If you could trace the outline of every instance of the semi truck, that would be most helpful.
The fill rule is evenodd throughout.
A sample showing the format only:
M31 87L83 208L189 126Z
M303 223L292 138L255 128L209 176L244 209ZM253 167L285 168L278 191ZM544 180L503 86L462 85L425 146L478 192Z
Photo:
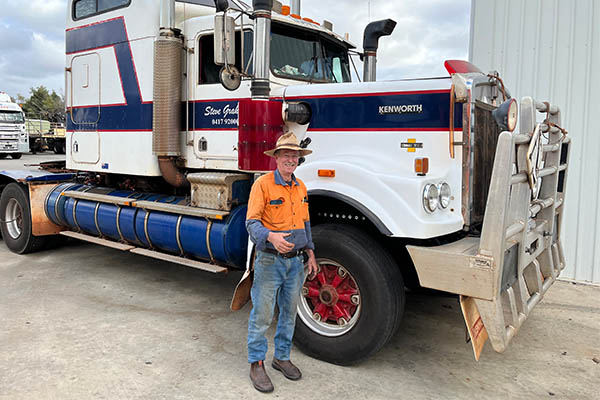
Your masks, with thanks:
M26 119L26 128L29 139L29 149L33 154L50 150L57 154L65 154L66 150L66 130L62 123L52 122L46 120L34 119Z
M353 364L379 351L401 327L407 289L429 288L458 295L476 358L488 339L495 351L502 352L565 266L561 235L570 143L558 106L525 97L517 103L497 72L485 73L466 61L446 60L446 77L377 81L377 53L380 38L392 34L396 23L391 19L371 22L365 27L362 52L347 37L335 33L331 21L318 22L302 13L299 0L287 5L271 0L253 0L252 6L237 0L69 0L66 33L66 164L61 171L0 171L2 235L10 251L23 254L43 249L49 238L62 235L215 273L242 269L251 274L254 250L244 226L249 191L254 179L276 166L265 154L283 133L293 132L312 153L295 171L308 187L309 210L319 272L304 282L298 307L295 343L304 353L335 364ZM363 60L363 79L351 79L352 64Z
M22 154L28 152L29 148L28 138L25 127L25 119L24 114L20 106L12 101L11 97L6 93L0 91L0 160L10 155L12 159L17 159L21 158Z

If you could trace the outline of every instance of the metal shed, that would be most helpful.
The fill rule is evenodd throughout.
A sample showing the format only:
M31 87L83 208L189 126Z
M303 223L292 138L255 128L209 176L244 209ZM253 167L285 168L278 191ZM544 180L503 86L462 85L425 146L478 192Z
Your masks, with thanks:
M566 196L565 225L562 238L567 262L562 278L585 282L600 283L600 134L597 130L600 124L600 0L472 0L469 60L484 71L497 70L514 97L518 99L529 94L539 101L547 100L561 108L563 117L562 124L572 137L571 158Z

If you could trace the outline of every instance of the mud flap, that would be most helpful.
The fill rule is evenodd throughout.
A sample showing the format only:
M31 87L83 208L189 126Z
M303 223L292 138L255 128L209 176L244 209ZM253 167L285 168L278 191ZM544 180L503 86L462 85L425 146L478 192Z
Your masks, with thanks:
M240 280L235 289L231 302L230 308L233 312L239 310L244 307L244 305L250 301L251 297L251 290L253 282L253 277L254 273L252 269L247 269Z
M473 298L460 295L460 305L473 349L475 358L478 361L485 343L488 339L488 334L480 314Z
M37 236L54 235L66 229L53 223L46 215L45 210L45 201L48 193L56 187L58 183L47 184L29 183L29 190L31 214L31 219L32 235Z

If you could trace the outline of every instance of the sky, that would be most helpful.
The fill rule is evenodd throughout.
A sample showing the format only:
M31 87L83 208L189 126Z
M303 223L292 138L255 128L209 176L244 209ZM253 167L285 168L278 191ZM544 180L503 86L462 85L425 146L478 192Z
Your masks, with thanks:
M334 31L342 35L347 32L358 50L362 52L362 32L369 21L390 18L398 22L392 36L381 38L378 53L377 80L441 76L447 75L442 62L447 59L467 59L469 42L470 0L302 0L301 15L320 22L324 19L333 22ZM0 16L0 89L15 97L19 94L28 97L30 88L42 85L63 95L65 58L64 53L64 28L67 15L67 0L2 0L3 7ZM283 4L289 4L289 0L283 0ZM357 65L360 74L362 66Z

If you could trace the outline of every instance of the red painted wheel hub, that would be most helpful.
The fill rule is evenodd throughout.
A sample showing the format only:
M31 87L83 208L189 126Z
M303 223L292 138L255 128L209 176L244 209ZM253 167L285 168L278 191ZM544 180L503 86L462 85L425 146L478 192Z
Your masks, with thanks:
M343 268L327 264L321 264L318 272L314 278L305 282L303 289L303 293L313 313L313 318L322 322L333 323L339 325L345 325L350 321L357 311L360 300L357 284L347 271Z

